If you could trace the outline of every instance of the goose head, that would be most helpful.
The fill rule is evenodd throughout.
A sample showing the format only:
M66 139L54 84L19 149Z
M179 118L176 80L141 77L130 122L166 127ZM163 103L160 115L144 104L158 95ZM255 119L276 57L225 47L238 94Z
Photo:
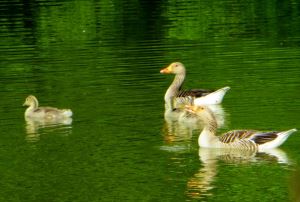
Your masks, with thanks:
M167 67L161 70L160 69L160 73L165 74L185 74L185 68L183 64L179 62L174 62L172 63Z
M205 107L203 106L187 105L185 106L185 110L189 112L190 113L195 114L201 116L205 111Z
M29 95L26 99L23 105L24 106L28 106L36 108L38 107L38 101L36 97L32 95Z
M218 128L218 123L216 117L216 116L212 110L209 107L205 106L204 106L186 105L185 108L186 111L192 114L194 114L200 118L200 120L202 120L204 124L204 126L208 126L214 128L214 129Z
M209 120L215 120L215 116L213 112L208 108L210 107L204 106L190 105L186 105L185 108L186 111L192 114L194 114L204 121Z

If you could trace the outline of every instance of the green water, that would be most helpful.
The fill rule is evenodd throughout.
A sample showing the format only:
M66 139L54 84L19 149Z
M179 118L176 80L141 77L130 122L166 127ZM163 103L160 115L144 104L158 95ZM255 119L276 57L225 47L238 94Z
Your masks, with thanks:
M300 93L300 4L296 1L156 1L45 1L12 1L0 2L0 95L1 99L0 116L0 201L194 201L294 201L293 196L300 192L294 172L300 164L300 137L298 132L291 136L276 153L237 157L225 152L199 150L197 142L199 131L164 120L164 94L173 77L159 74L159 70L177 59L187 66L186 88L219 88L225 86L231 87L222 104L225 122L220 132L234 129L283 130L300 127ZM44 125L40 123L29 123L25 121L23 103L28 94L36 95L41 105L72 109L74 116L72 122L56 125Z

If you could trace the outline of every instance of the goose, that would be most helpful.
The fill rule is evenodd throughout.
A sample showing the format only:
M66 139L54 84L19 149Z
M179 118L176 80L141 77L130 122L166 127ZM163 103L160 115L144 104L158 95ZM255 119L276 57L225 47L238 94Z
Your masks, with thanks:
M188 105L185 107L188 112L196 114L199 118L203 120L204 125L203 129L198 138L198 143L200 147L211 148L229 148L245 150L266 151L264 150L276 148L283 144L291 134L297 131L297 129L292 129L285 131L276 131L264 132L252 130L236 130L230 131L226 133L221 136L216 136L217 128L217 123L213 113L207 107L203 106L194 106Z
M231 87L224 87L215 91L212 90L202 89L182 90L183 83L186 75L186 71L185 67L182 63L178 62L173 62L167 67L161 70L160 69L160 73L165 74L175 74L175 77L172 83L167 90L165 94L164 99L166 104L165 107L173 109L177 108L177 104L189 104L192 98L193 105L202 105L219 104L222 102L223 98L226 93Z
M29 95L26 99L23 105L24 106L28 106L28 107L25 111L25 118L40 119L48 119L46 120L61 119L71 117L73 113L72 112L70 109L59 109L51 107L39 107L39 105L38 101L36 97L32 95Z

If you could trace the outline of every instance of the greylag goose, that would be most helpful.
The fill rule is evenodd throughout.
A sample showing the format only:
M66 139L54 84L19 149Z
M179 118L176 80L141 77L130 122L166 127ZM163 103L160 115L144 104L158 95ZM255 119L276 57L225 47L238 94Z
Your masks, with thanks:
M219 104L222 102L223 98L226 93L231 87L225 87L215 91L211 90L202 89L182 90L182 86L186 75L186 70L183 64L179 62L173 62L167 67L161 70L160 69L160 73L165 74L175 74L175 77L172 83L169 87L165 94L164 99L166 104L166 108L170 108L173 109L177 108L178 104L183 104L183 105L187 104L191 102L195 105L202 105Z
M276 132L278 131L267 132L263 132L252 130L236 130L230 131L226 133L221 136L216 136L217 128L217 123L213 114L207 107L203 106L186 106L186 109L188 112L196 114L204 123L204 127L198 138L198 143L200 147L213 148L233 148L245 150L250 150L261 151L278 147L285 142L288 137L293 133L297 131L296 129L289 129L291 130Z
M28 106L28 107L25 111L25 118L45 119L60 119L70 117L72 116L72 111L69 109L59 109L51 107L39 107L38 101L36 97L32 95L29 95L26 99L23 105L24 106Z

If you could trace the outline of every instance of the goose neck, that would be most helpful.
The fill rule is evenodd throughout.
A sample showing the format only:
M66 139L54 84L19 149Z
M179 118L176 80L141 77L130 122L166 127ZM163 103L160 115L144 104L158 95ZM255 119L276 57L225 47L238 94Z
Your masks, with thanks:
M204 120L203 118L204 127L202 131L199 136L198 140L199 146L206 147L213 147L218 141L218 137L216 136L217 130L217 123L215 119L211 113L209 112L208 111L205 115Z
M30 108L35 109L39 108L38 107L38 103L37 99L33 99L30 105Z
M172 83L169 87L165 95L165 102L168 103L174 98L175 98L179 91L180 90L185 78L185 73L179 73L181 74L176 74L176 75Z
M174 79L170 87L171 87L178 90L180 89L184 81L185 77L185 72L183 72L179 74L176 74Z

